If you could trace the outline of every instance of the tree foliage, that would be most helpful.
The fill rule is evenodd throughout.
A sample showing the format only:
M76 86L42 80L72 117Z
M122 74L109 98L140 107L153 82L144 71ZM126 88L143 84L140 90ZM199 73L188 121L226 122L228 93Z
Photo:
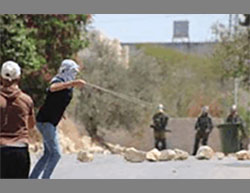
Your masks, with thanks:
M149 120L152 112L151 106L147 106L141 101L153 102L156 96L152 93L156 92L157 87L155 87L157 79L157 65L153 58L145 55L141 52L138 52L135 57L129 59L129 68L116 57L124 58L124 56L118 54L121 48L117 49L117 41L106 41L90 41L90 44L83 56L85 71L79 76L89 82L107 89L112 92L119 93L122 97L116 97L109 93L104 92L91 87L87 86L80 92L75 92L76 96L73 109L76 108L75 116L78 120L82 121L92 136L96 135L99 128L112 129L117 129L121 128L126 129L134 129L134 126L140 123L145 126L145 120ZM124 95L131 96L124 99ZM134 99L135 96L138 99Z
M190 55L186 54L159 46L145 45L141 45L135 50L130 50L128 67L120 63L117 54L116 46L113 46L114 41L103 40L97 37L97 40L90 39L90 45L81 55L85 65L85 71L79 76L89 82L123 95L129 96L130 102L114 96L112 94L101 91L86 85L84 89L80 92L75 92L75 97L70 111L77 119L83 123L88 131L94 135L100 129L123 129L148 128L149 124L158 104L163 103L166 108L166 112L172 117L176 117L197 116L200 112L200 108L204 105L211 105L212 116L221 116L224 104L220 103L220 100L226 101L223 94L229 90L227 85L223 85L220 81L221 74L217 70L217 66L211 62L210 58ZM144 101L141 106L140 101L135 102L131 97Z
M161 71L161 83L158 87L158 95L166 106L169 113L173 116L181 117L192 116L197 116L200 112L200 108L204 105L210 105L210 113L214 116L221 116L225 104L221 104L219 100L227 98L225 94L231 89L230 84L226 85L220 80L221 74L216 65L209 56L200 56L178 52L178 51L155 45L146 44L142 44L137 47L143 49L146 55L150 55L156 59Z
M90 15L31 15L25 14L23 15L0 15L0 36L1 40L0 59L1 64L7 60L15 60L22 68L23 74L21 86L24 91L31 95L36 102L36 106L39 106L43 100L45 89L51 76L55 74L62 60L66 58L72 58L81 49L87 45L87 42L84 36L85 27L90 20Z
M229 29L225 28L220 28L216 30L219 34L219 41L217 46L214 52L214 61L217 65L219 69L223 72L223 76L226 78L240 78L245 86L250 86L250 28L238 27L237 33L229 33ZM217 28L217 26L214 27Z

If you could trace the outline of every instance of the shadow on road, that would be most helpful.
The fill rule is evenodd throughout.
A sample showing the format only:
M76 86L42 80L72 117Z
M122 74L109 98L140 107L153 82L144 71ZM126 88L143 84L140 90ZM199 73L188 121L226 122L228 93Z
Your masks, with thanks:
M237 167L237 168L241 167L246 168L250 168L250 161L242 161L233 163L222 164L229 167Z

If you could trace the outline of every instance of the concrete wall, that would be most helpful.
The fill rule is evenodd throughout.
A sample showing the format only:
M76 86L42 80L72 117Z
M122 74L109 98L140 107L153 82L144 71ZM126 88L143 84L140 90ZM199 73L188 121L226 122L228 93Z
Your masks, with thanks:
M207 55L211 54L216 44L215 42L172 42L170 43L122 43L122 45L124 45L129 46L130 50L131 51L129 52L134 51L138 48L135 47L140 44L151 45L162 46L168 48L169 48L180 51L186 53L200 55Z
M167 139L168 147L172 149L175 148L179 148L191 153L193 149L194 139L195 133L194 126L197 118L174 118L169 121L168 128L172 130L172 133L167 133ZM135 147L139 149L147 151L153 148L154 146L153 130L149 128L141 128L134 131L130 132L122 130L110 131L103 134L105 140L118 144L129 147ZM217 151L221 151L221 144L220 140L219 131L217 128L214 128L210 136L208 143L213 149ZM222 119L213 118L214 125L222 123Z
M172 131L168 138L168 143L170 148L178 148L182 149L191 153L193 149L195 132L194 127L196 120L197 119L187 118L179 118L177 119L172 119L169 124L169 127ZM218 128L214 128L210 136L208 141L208 145L217 151L221 151L221 143ZM216 125L222 122L224 120L220 119L213 119L213 124Z

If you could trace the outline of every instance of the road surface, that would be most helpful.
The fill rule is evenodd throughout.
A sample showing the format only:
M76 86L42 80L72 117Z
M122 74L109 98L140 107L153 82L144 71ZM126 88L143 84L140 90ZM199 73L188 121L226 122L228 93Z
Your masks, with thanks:
M141 163L132 163L125 161L121 155L107 155L95 154L94 162L84 163L77 160L75 155L63 155L54 172L51 178L58 179L250 179L250 161L239 161L232 157L227 157L222 160L218 160L215 158L212 160L196 160L194 157L190 156L188 160L182 161L151 162L145 161ZM33 154L32 159L32 165L36 162L37 158Z

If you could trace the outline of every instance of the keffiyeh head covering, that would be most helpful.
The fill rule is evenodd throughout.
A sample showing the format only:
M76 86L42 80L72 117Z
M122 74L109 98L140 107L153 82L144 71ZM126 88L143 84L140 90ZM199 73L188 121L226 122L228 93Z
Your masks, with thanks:
M59 69L58 73L52 80L52 81L56 78L60 78L64 80L65 82L74 80L75 79L77 74L79 71L79 65L74 61L70 59L66 59L64 60L63 60Z

